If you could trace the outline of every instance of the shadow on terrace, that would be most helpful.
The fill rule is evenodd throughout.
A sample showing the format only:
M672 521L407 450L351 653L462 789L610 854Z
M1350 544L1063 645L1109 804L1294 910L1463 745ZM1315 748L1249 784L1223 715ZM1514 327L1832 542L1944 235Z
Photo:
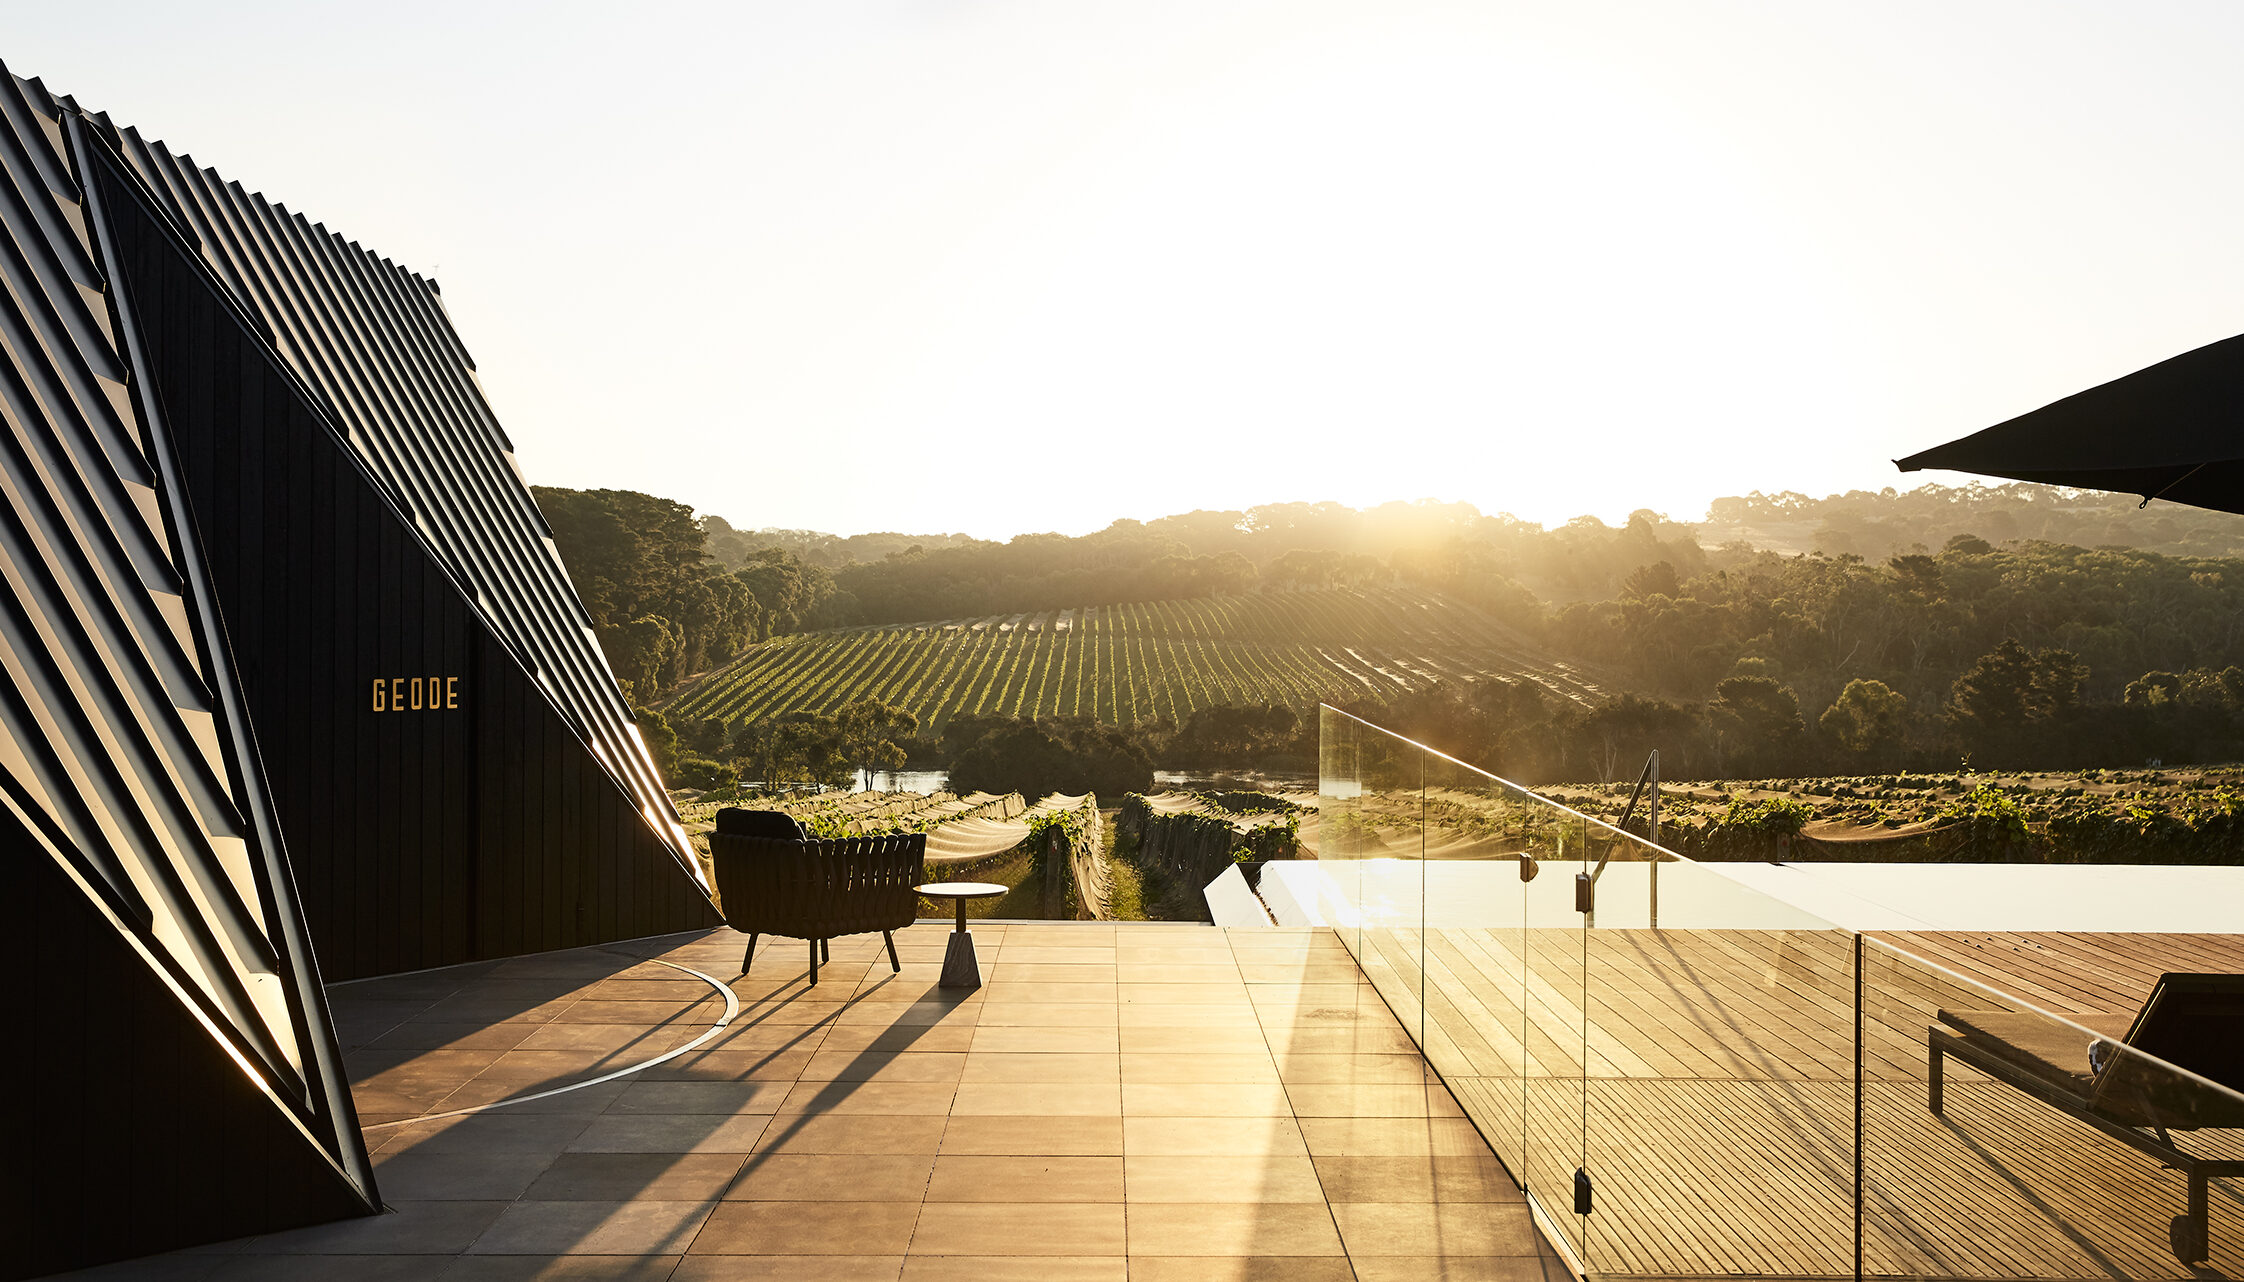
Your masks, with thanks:
M190 1278L302 1276L312 1255L318 1276L442 1278L1225 1278L1560 1278L1516 1188L1330 930L1237 930L1168 923L977 923L986 986L964 995L936 988L947 924L927 921L897 936L904 972L892 975L876 935L838 939L814 989L794 947L762 949L753 975L737 976L743 938L723 929L338 985L329 990L389 1214L117 1266L88 1276ZM728 1022L724 998L700 974L727 984L740 1007Z

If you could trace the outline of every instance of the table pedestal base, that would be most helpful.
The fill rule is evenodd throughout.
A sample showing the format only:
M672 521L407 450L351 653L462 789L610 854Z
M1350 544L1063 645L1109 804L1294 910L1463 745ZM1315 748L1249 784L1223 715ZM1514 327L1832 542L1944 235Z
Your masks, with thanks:
M946 989L977 989L982 985L972 935L962 930L950 934L938 987Z

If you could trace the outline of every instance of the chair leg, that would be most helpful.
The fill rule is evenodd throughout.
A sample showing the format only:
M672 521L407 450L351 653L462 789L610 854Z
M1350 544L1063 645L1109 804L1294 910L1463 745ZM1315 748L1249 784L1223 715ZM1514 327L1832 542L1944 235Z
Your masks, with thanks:
M2193 1165L2189 1170L2187 1231L2188 1242L2176 1244L2184 1248L2176 1251L2177 1256L2184 1256L2181 1263L2192 1264L2209 1259L2208 1178L2202 1167Z
M815 986L818 981L819 951L818 941L812 939L809 944L810 977L809 982L811 986Z
M900 973L900 964L893 940L892 931L882 931L884 939L892 967L892 973Z
M1931 1112L1937 1115L1944 1110L1944 1049L1941 1034L1934 1032L1928 1040L1928 1105Z
M748 973L751 967L758 937L756 933L750 933L741 973L744 975Z
M830 963L831 959L830 948L830 940L820 940L820 947L822 960Z

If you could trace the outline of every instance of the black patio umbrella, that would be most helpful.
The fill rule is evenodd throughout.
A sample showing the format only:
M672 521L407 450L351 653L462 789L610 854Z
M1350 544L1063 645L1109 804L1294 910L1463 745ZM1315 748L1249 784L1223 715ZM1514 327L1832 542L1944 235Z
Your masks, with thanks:
M1938 468L2077 488L2129 493L2227 512L2244 512L2244 334L2196 349L1978 432L1896 461L1902 471Z

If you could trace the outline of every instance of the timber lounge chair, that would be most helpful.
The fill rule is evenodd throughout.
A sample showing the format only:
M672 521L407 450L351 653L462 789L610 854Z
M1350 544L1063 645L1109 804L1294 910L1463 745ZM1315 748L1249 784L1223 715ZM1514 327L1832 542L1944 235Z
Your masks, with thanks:
M2188 1213L2171 1221L2168 1238L2178 1260L2187 1265L2209 1258L2208 1179L2244 1175L2244 1160L2199 1157L2180 1147L2170 1132L2215 1128L2244 1128L2244 1104L2168 1067L2174 1065L2234 1091L2244 1090L2244 975L2171 973L2163 974L2142 1009L2134 1014L2083 1014L2068 1016L2079 1028L2036 1013L1940 1009L1928 1033L1930 1110L1939 1115L1944 1105L1943 1060L1951 1055L2185 1174L2188 1181Z
M810 984L817 984L820 960L830 960L831 937L877 931L884 937L893 972L901 972L892 932L913 924L927 837L923 834L827 839L807 839L795 820L781 812L729 809L718 811L711 846L718 892L727 923L749 937L742 974L751 967L758 937L767 934L806 939L809 944Z

